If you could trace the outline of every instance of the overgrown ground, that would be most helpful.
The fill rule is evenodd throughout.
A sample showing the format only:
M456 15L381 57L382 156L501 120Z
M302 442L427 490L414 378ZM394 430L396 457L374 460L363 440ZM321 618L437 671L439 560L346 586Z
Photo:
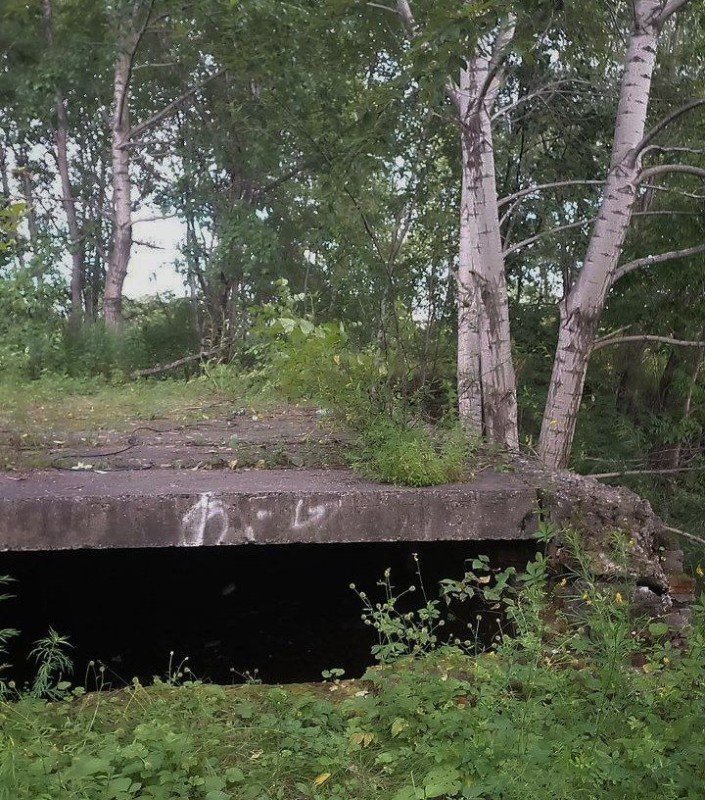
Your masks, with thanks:
M531 603L516 605L523 631L484 655L470 656L453 646L372 669L362 681L305 686L212 686L196 683L174 684L189 675L175 671L171 681L145 688L137 684L111 694L70 694L50 703L27 696L17 702L0 704L0 800L129 800L136 797L158 800L419 800L426 798L480 798L484 800L623 800L701 798L705 775L705 744L699 734L705 724L704 631L698 626L683 650L672 649L659 628L630 625L618 596L610 601L587 592L589 614L548 644L541 635L542 626Z
M369 403L352 422L343 405L329 402L326 394L288 392L265 382L239 378L235 367L220 367L190 379L147 380L109 382L102 378L72 379L49 375L41 380L0 383L0 469L21 471L31 469L141 469L170 467L191 469L294 468L335 468L352 466L366 477L385 482L413 485L439 484L472 477L475 466L504 465L506 461L490 448L480 449L467 439L457 424L434 426L415 419L410 425L375 412Z
M101 379L69 379L53 377L33 382L0 385L0 469L21 470L36 468L78 468L112 469L165 467L196 468L222 468L308 466L340 466L344 464L340 435L313 404L291 404L283 398L256 392L233 381L225 388L205 378L109 383Z

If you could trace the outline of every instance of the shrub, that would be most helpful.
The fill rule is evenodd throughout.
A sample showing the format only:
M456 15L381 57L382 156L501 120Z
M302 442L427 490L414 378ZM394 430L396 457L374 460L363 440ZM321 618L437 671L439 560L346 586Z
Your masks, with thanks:
M377 417L361 435L356 450L351 459L352 467L366 477L380 482L420 487L459 481L470 476L473 456L476 452L476 444L467 437L459 425L433 432L423 424L407 425L388 418Z

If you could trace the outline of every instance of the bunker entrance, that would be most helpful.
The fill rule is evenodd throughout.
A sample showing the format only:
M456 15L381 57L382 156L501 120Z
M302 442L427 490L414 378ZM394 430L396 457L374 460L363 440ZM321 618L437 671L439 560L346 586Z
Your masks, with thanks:
M437 596L439 579L462 577L465 561L484 553L495 567L523 567L536 551L533 542L456 542L302 545L298 544L233 547L65 551L0 554L0 574L10 574L16 581L10 588L15 597L0 604L0 627L20 628L21 635L10 644L8 677L22 684L33 675L27 657L34 641L47 633L49 627L69 637L75 667L72 682L96 689L95 670L102 664L104 685L119 688L135 677L144 682L176 672L183 659L194 677L222 684L242 682L251 676L268 683L319 681L323 670L344 669L346 677L359 677L374 661L370 651L377 640L375 631L361 621L362 606L350 583L376 600L383 600L383 591L377 584L389 567L392 584L400 591L417 582L415 553L418 559L427 596ZM467 636L467 624L475 625L479 607L465 607L454 624L460 636ZM486 642L496 630L496 621L486 621L480 633ZM423 600L419 591L407 597L413 608Z

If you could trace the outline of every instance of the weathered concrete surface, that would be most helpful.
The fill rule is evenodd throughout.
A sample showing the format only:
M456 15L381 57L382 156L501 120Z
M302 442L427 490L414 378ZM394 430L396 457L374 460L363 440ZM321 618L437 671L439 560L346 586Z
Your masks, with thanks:
M530 538L536 529L537 490L514 475L485 473L471 483L417 489L379 485L362 480L346 470L308 470L194 471L164 469L136 472L51 471L31 473L20 478L0 474L0 550L49 550L87 548L126 548L258 544L459 540L506 540Z

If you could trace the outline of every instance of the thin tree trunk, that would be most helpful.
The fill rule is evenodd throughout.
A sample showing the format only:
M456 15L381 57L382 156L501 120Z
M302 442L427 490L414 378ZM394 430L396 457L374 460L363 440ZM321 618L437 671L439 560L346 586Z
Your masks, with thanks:
M122 306L124 281L126 277L131 253L132 239L132 215L129 140L130 133L129 110L129 90L134 53L138 42L134 33L120 51L115 65L113 89L112 140L111 148L113 196L112 201L112 239L105 284L103 304L105 324L109 329L120 330L123 323Z
M472 158L472 145L464 128L461 139L463 165L462 174L459 239L459 259L457 277L457 303L458 325L457 372L458 411L461 424L467 432L479 435L483 432L483 410L480 353L480 297L477 272L473 268L473 245L477 238L477 231L474 212L472 171L470 165Z
M612 283L632 214L633 205L637 196L640 167L630 156L643 138L659 33L659 15L661 8L658 0L635 0L634 7L635 20L626 55L614 136L611 163L598 218L593 229L585 260L573 288L560 304L560 325L558 342L539 443L539 456L545 464L552 467L566 467L569 459L590 354L607 294Z
M84 247L77 219L75 201L72 190L69 171L68 140L68 122L64 99L61 91L57 90L55 97L55 108L57 116L57 126L53 132L56 144L58 165L61 183L62 203L66 217L70 237L69 248L72 259L72 266L70 287L71 295L71 320L74 325L80 325L83 310L82 293L84 277ZM43 9L45 33L49 46L53 45L53 22L51 0L43 0Z
M10 190L6 152L4 146L0 143L0 186L2 187L3 201L3 205L10 202Z
M481 430L494 441L512 450L518 450L516 382L512 358L507 289L498 211L495 166L490 112L497 97L500 79L490 71L496 67L488 58L476 56L461 73L458 96L463 160L461 201L460 254L458 276L458 364L459 414L466 428ZM498 34L494 58L499 61L514 35L514 24L511 20ZM481 414L481 426L477 422L478 407Z
M32 177L29 165L29 161L26 148L23 144L16 155L17 171L19 175L22 194L26 209L30 246L33 256L38 256L38 227L35 207L34 203Z

